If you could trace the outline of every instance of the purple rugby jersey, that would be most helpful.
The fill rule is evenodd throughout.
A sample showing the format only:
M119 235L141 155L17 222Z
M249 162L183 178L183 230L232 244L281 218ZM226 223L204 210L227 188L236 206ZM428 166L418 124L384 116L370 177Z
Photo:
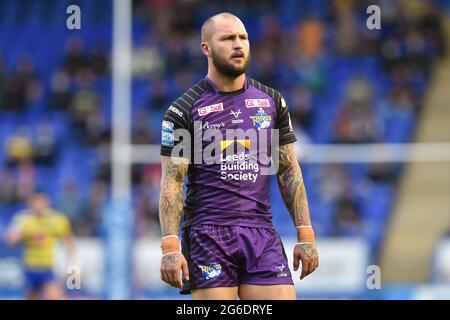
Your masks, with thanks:
M256 227L272 227L272 215L270 211L269 194L270 175L260 173L270 166L267 161L261 162L257 155L257 151L269 156L272 142L271 129L279 129L279 146L295 142L296 138L293 131L286 102L279 92L247 77L243 88L235 92L220 93L211 81L207 78L201 80L173 102L166 112L162 126L161 156L172 156L173 149L180 143L187 143L174 134L176 129L186 129L191 135L191 144L184 144L187 148L179 155L190 159L188 171L187 194L184 208L183 227L199 224L229 225ZM212 164L206 163L201 154L212 141L201 141L194 137L194 123L198 126L197 131L203 134L209 129L219 130L222 134L219 155L213 154L217 161ZM227 139L226 129L254 129L255 136L247 136L242 139ZM265 129L267 138L264 145L260 133ZM194 141L200 141L199 147L194 148ZM196 160L200 156L201 161Z

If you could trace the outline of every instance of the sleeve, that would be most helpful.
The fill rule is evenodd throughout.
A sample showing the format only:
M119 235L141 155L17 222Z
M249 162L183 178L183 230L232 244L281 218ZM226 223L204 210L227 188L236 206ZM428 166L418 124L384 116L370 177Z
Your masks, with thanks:
M189 117L188 108L184 108L184 106L173 103L168 109L165 114L161 129L161 156L172 156L174 150L177 146L182 147L186 147L188 146L178 145L183 142L183 135L189 133ZM182 153L177 152L177 156L184 157L188 158L190 155L185 148L180 148Z
M280 94L277 100L277 114L276 127L279 131L279 146L283 145L296 142L297 140L293 129L291 120L287 104L283 96Z
M27 220L25 214L18 214L13 218L11 223L10 228L17 230L20 232L25 234L27 230Z
M65 216L61 214L59 216L58 231L59 232L57 232L60 237L62 237L66 236L71 233L71 227L69 219Z

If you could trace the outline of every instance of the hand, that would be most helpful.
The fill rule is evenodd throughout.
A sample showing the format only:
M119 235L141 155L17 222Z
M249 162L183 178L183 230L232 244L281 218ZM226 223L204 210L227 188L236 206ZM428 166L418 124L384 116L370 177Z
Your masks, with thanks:
M182 289L183 285L182 279L180 275L180 268L183 276L187 280L189 280L189 274L188 265L186 260L182 253L178 252L170 253L164 255L161 259L161 266L160 270L161 274L161 279L165 282L175 287Z
M301 274L300 279L302 279L314 271L318 267L319 263L319 259L317 249L315 243L306 243L304 244L297 244L294 248L294 254L293 252L294 259L293 263L294 271L297 271L299 267L299 262L301 259L302 265L302 270Z

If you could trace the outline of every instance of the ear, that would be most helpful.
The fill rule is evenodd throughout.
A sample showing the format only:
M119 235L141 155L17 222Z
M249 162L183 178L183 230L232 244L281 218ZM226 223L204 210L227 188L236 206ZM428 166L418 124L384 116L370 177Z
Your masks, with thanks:
M211 50L209 44L206 42L201 42L200 46L202 51L204 55L209 56L207 57L211 56Z

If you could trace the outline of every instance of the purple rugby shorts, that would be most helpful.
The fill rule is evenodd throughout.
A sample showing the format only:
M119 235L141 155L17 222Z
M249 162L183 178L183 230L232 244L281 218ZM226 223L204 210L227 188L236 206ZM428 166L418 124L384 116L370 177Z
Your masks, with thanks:
M182 251L189 265L190 281L184 280L184 288L180 293L188 294L192 288L233 287L243 284L264 285L293 284L292 278L284 248L279 236L274 228L264 228L237 226L228 226L200 224L188 227L183 230L182 243Z

